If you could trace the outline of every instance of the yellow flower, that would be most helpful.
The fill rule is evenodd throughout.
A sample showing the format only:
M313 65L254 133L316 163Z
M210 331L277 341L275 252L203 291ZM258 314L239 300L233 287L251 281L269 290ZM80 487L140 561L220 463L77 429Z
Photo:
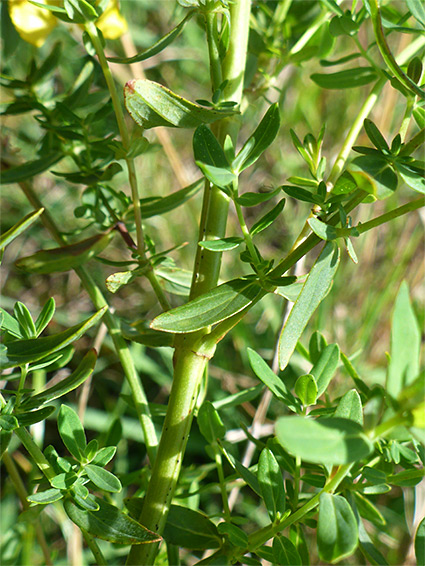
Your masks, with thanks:
M118 0L111 0L103 13L97 21L96 25L102 32L105 38L110 39L117 39L127 31L128 27L126 21L120 13L119 10Z
M22 39L38 47L42 45L52 30L57 24L57 19L50 11L33 5L26 0L9 0L9 11L10 17L15 27Z
M48 10L35 6L27 0L9 0L9 11L11 19L19 35L26 41L37 47L41 46L58 22L57 18ZM106 39L117 39L128 30L126 21L119 12L119 7L118 0L110 0L104 12L96 22L96 26L100 29ZM38 0L47 4L52 4L59 5L58 0Z

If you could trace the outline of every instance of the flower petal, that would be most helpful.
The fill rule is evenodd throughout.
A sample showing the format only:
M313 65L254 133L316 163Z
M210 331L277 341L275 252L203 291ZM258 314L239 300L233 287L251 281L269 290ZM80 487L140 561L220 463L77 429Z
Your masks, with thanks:
M126 20L124 19L119 10L118 0L111 0L103 13L97 21L96 25L102 32L105 38L110 39L117 39L126 32L128 28Z
M21 38L37 47L41 46L57 23L57 19L47 10L33 5L26 0L9 0L9 11L10 17L15 27Z

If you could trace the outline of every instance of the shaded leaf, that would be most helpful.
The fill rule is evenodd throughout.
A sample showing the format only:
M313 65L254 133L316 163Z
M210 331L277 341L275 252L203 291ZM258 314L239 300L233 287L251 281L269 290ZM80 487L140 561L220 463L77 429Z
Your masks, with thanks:
M150 531L114 506L98 498L94 499L100 508L96 511L83 510L70 499L64 500L64 507L67 514L72 521L79 527L95 537L117 544L141 544L157 542L161 540L160 536Z
M283 476L278 463L270 449L266 448L262 450L259 458L257 475L263 500L266 506L271 521L274 521L278 516L282 516L285 511L286 502L285 501L285 491L283 481Z
M85 450L87 445L85 431L83 426L76 412L71 408L65 405L62 405L59 412L58 419L58 430L62 440L69 452L79 461L83 461Z
M0 184L18 183L28 179L45 171L64 157L62 153L52 152L39 159L25 163L10 169L2 170L0 177Z
M273 208L252 226L250 230L250 234L253 235L257 234L261 232L271 225L281 213L284 207L285 203L285 199L281 199Z
M30 213L23 218L11 228L5 232L0 235L0 250L3 250L7 245L28 228L34 223L43 212L45 208L41 208L34 212Z
M119 492L123 489L121 483L117 477L107 470L97 465L93 464L88 464L84 466L85 472L91 481L100 489L104 491L111 492Z
M105 249L113 236L113 231L102 234L98 234L80 242L74 244L46 250L39 251L32 255L20 259L15 263L16 267L26 272L32 273L45 274L68 271L81 265Z
M242 206L247 207L257 206L258 205L269 200L280 193L281 187L277 187L277 188L269 192L263 193L247 192L240 195L236 198L236 202Z
M371 67L359 67L330 74L313 74L310 78L320 87L328 89L345 89L363 86L377 80L378 76L375 70Z
M218 439L221 440L225 437L226 429L216 409L210 401L205 401L199 409L197 417L197 422L201 433L207 441L211 444L215 443Z
M198 193L204 183L204 179L201 178L188 186L172 193L164 197L152 199L152 198L140 200L142 218L150 218L155 216L162 215L178 207L183 204L193 196Z
M63 498L63 496L60 489L52 488L28 496L27 499L30 503L33 503L46 505L54 502L59 500Z
M244 240L240 237L229 237L221 239L213 240L208 240L200 241L198 245L201 247L210 251L222 252L231 250L237 248Z
M339 363L339 348L337 344L331 344L326 346L321 352L319 359L315 363L310 372L314 377L316 379L318 391L318 396L322 395L326 391L327 387L334 375Z
M221 547L221 538L214 523L203 513L181 506L175 505L171 505L164 531L164 539L170 544L174 544L180 547L196 550L203 550Z
M274 563L275 563L281 566L301 566L302 562L301 558L296 548L290 539L282 535L276 535L273 540L273 551Z
M338 418L343 418L351 420L357 423L362 426L363 424L363 415L361 399L359 393L354 389L352 389L343 396L339 402L335 412L334 416Z
M187 128L195 128L202 124L211 122L236 114L235 110L206 108L185 99L160 84L144 79L130 81L125 85L124 94L126 108L135 122L144 129L160 126Z

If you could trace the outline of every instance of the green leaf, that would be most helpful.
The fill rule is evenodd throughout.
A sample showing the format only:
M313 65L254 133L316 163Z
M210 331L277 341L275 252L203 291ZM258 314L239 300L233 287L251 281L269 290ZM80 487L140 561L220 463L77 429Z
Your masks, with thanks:
M386 524L386 521L384 517L381 513L370 500L354 490L354 496L357 509L360 515L367 520L371 522L376 526L380 528Z
M351 390L344 394L344 395L339 402L335 412L334 416L338 418L342 418L351 420L357 423L362 426L363 424L363 415L361 399L359 394L355 389L351 389Z
M324 247L321 253L312 268L282 330L279 341L279 361L281 370L286 367L300 337L310 318L320 303L329 291L339 263L339 250L335 243L329 241Z
M424 176L423 171L417 171L414 167L396 162L395 165L398 172L400 176L407 185L413 189L423 194L425 193L425 180Z
M246 308L264 292L258 283L252 280L236 279L219 286L180 307L171 310L161 314L152 321L151 328L167 332L183 333L196 331L226 319Z
M41 158L33 161L28 162L13 168L2 170L0 178L0 184L18 183L26 180L47 170L48 169L64 157L62 153L52 152Z
M252 226L250 230L250 233L252 236L261 232L271 225L281 213L284 207L285 203L285 199L281 199L273 208Z
M30 312L26 306L22 303L18 301L14 306L14 315L20 326L23 334L26 338L36 338L36 329Z
M313 232L320 238L327 241L336 239L338 236L337 229L333 226L327 224L321 221L317 218L313 217L308 220L308 223Z
M18 420L20 427L24 427L29 426L38 422L46 420L55 410L57 408L53 406L46 406L41 409L29 412L21 413L16 412L16 416Z
M163 126L185 128L196 128L201 124L210 123L235 114L236 110L206 108L182 98L167 88L157 83L144 79L128 81L124 89L125 105L133 120L142 128L147 129L158 126Z
M45 505L52 503L59 500L63 498L63 496L60 489L52 488L44 491L33 494L28 496L27 499L30 503L33 503Z
M47 326L53 317L55 310L55 301L53 297L50 297L43 307L40 313L35 322L37 336L39 336Z
M193 139L193 146L195 161L209 181L220 187L225 187L236 180L236 176L231 169L224 152L221 146L212 132L207 126L201 124L195 131Z
M298 200L305 202L322 205L323 201L318 195L314 194L310 191L297 186L283 185L281 188L287 195Z
M384 199L392 195L396 189L398 184L397 176L393 169L384 156L376 155L366 155L355 158L351 163L349 172L361 189L366 190L377 198ZM363 172L366 176L371 188L368 188L367 183L362 183L356 172Z
M175 505L171 505L164 531L164 539L170 544L193 550L205 550L215 548L221 547L221 539L216 526L207 516L200 512L181 506Z
M240 195L235 199L238 204L245 207L251 207L256 206L269 200L275 196L280 193L281 187L277 187L277 188L269 192L263 193L247 192Z
M7 343L6 350L0 353L0 367L3 369L20 366L40 360L51 354L64 348L82 336L86 331L97 323L107 310L106 306L84 321L62 332L55 335L29 340L18 340Z
M330 344L323 349L318 360L316 362L310 372L314 377L316 379L318 391L317 395L320 396L325 392L330 382L334 375L339 363L339 348L337 344Z
M319 359L323 350L327 346L327 342L325 338L319 331L315 331L311 336L309 343L309 354L311 363L315 364Z
M326 89L345 89L363 86L377 80L378 76L375 70L371 67L359 67L330 74L313 74L310 78L319 86Z
M234 171L240 173L254 163L276 138L280 125L280 116L278 103L274 103L268 110L254 132L245 143L236 157L232 164Z
M205 240L198 243L199 246L210 251L221 252L228 251L236 248L243 242L243 238L239 237L229 237L215 240Z
M65 405L62 405L59 412L58 419L58 430L64 444L68 450L78 461L82 461L84 458L84 454L87 444L84 428L76 412L71 408Z
M1 330L7 331L8 333L17 338L23 338L22 330L17 320L6 311L0 307L0 311L1 319L0 326Z
M283 476L278 463L270 449L266 448L262 450L259 458L257 475L260 488L263 499L271 520L272 521L282 516L285 511L286 502L285 501L285 491L283 481Z
M162 215L178 207L183 204L193 196L199 192L205 180L201 178L185 188L176 191L165 197L151 199L153 198L141 199L140 201L142 217L145 218L150 218L156 216Z
M114 234L112 230L103 234L98 234L80 242L62 247L39 251L32 255L20 259L15 263L16 267L26 272L32 273L45 274L68 271L83 264L106 248Z
M268 387L275 397L293 410L296 410L298 404L293 395L289 392L284 383L273 371L261 357L260 355L250 348L248 348L247 351L249 363L256 376Z
M11 228L5 232L0 235L0 250L2 250L11 242L33 224L44 211L44 207L37 210L37 211L30 213L23 218Z
M53 400L61 397L80 386L93 372L96 362L97 357L96 350L92 348L84 357L76 369L67 377L58 383L43 391L26 399L24 399L20 406L23 410L30 410Z
M417 566L425 566L425 517L419 524L415 536L415 553L417 562Z
M198 425L201 433L210 444L216 443L217 440L221 440L225 437L226 429L216 409L210 401L205 401L199 409L197 417Z
M273 552L274 562L279 565L284 566L301 566L302 562L301 558L296 548L290 539L282 535L276 535L273 540Z
M74 523L83 530L96 537L117 544L141 544L157 542L161 540L160 536L150 531L114 506L96 497L96 502L100 508L96 511L82 510L71 500L67 498L64 502L64 507L67 514Z
M407 6L410 11L412 15L422 26L423 27L425 27L425 9L421 0L406 0Z
M307 406L314 405L316 402L318 392L315 378L311 374L307 374L299 377L295 384L295 393L301 401L302 405Z
M390 153L389 147L385 139L375 124L369 119L364 119L364 127L367 134L370 140L375 146L379 150Z
M181 33L186 22L194 15L195 11L192 9L178 25L147 49L131 57L110 57L106 58L112 63L125 64L131 64L146 60L161 52L177 38Z
M322 493L320 497L319 510L319 517L317 531L317 538L319 554L321 560L333 564L344 558L352 555L356 549L358 544L358 531L357 524L354 513L344 497L327 493Z
M298 416L289 416L278 419L276 426L276 435L281 445L291 454L298 457L307 462L331 465L341 465L356 461L366 457L371 453L373 446L371 442L363 432L362 427L353 421L336 417L315 419Z
M61 473L54 477L50 482L53 488L67 490L72 487L75 482L77 481L78 477L75 472L71 471L72 472Z
M119 492L123 489L121 483L117 477L107 470L97 465L93 464L88 464L84 466L85 472L91 481L100 489L104 491L111 492Z
M222 535L226 535L233 546L246 547L248 544L248 537L246 533L240 528L230 523L226 522L220 522L217 527L218 532Z
M390 360L388 367L387 384L387 391L392 397L397 398L399 394L405 387L413 382L419 373L419 356L421 339L421 335L419 327L409 296L409 290L407 282L403 281L400 287L395 304L392 318Z
M232 395L229 395L212 403L217 410L222 408L226 409L238 406L246 402L249 402L258 397L264 388L263 384L259 384L257 385L240 391Z
M0 428L1 430L6 432L10 432L14 430L19 427L19 424L17 419L16 416L9 414L4 414L0 415Z
M116 446L108 446L100 449L97 453L93 459L91 463L100 466L104 466L111 461L115 454L117 449Z

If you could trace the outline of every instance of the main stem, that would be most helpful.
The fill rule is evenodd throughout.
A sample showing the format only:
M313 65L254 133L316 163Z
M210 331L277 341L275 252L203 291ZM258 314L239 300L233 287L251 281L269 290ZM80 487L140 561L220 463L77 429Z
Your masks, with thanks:
M162 534L177 483L192 421L194 409L200 385L207 361L213 354L215 347L201 350L201 341L205 331L183 334L176 339L174 361L174 379L157 456L139 521L149 529ZM249 28L250 0L236 0L230 7L231 31L229 47L221 67L221 78L228 81L225 91L225 99L241 103ZM200 238L222 238L225 234L229 202L228 197L217 188L206 185L201 219ZM198 248L195 263L195 270L191 291L191 299L217 286L222 255ZM147 566L153 564L157 550L157 544L133 546L126 564ZM228 134L235 142L240 123L232 119L225 119L217 126L218 137L222 142ZM211 61L213 83L219 80L220 74L216 68L219 62L215 59ZM214 32L210 24L207 28L207 34Z

